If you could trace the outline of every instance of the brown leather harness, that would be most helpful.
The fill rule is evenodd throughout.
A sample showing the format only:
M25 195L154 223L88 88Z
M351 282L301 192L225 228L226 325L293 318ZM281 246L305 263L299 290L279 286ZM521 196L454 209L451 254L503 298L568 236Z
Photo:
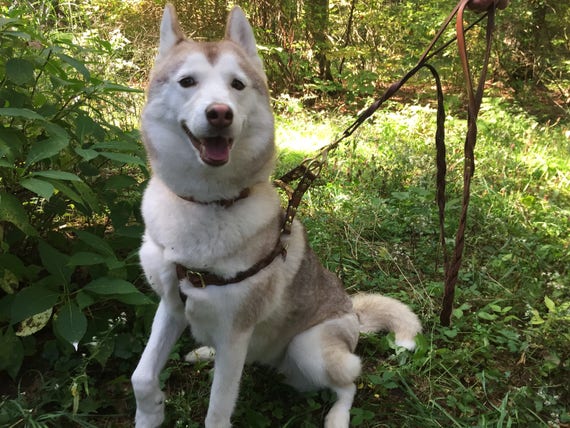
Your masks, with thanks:
M380 98L375 101L355 119L353 123L333 142L319 150L318 155L307 159L278 179L274 180L274 184L284 190L288 197L288 202L281 226L281 234L272 252L248 269L240 272L228 279L208 272L193 270L178 264L175 269L179 280L188 279L196 288L211 285L221 286L240 282L254 275L271 264L279 255L286 258L286 250L280 237L290 234L297 210L304 194L320 174L330 152L334 150L346 139L387 100L393 96L410 78L423 68L427 68L432 74L436 83L437 97L437 125L435 137L437 173L436 180L436 199L439 211L440 241L444 255L445 283L440 322L446 326L450 324L455 289L464 249L467 214L469 204L471 179L474 173L474 150L477 134L477 118L481 104L490 55L495 9L504 9L510 0L460 0L444 22L416 65L402 78L391 85ZM427 62L456 40L463 70L468 98L468 122L464 148L464 182L462 200L462 206L453 254L450 261L445 242L445 222L446 152L444 136L445 116L442 85L436 69ZM475 91L470 70L464 34L487 17L486 49L479 81ZM204 204L215 204L227 208L249 195L249 189L245 189L235 199L207 202L199 202L190 197L183 197L186 201ZM434 51L435 45L449 25L455 15L456 19L456 36ZM466 8L485 13L465 29L464 22L464 12ZM293 188L290 184L298 179L297 187Z

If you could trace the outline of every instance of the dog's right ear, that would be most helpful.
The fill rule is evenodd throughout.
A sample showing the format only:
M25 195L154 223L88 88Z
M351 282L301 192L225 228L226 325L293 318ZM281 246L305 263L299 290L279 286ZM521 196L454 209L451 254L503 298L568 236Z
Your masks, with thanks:
M174 6L168 2L164 10L160 28L160 37L157 60L164 57L173 47L186 38L180 26Z

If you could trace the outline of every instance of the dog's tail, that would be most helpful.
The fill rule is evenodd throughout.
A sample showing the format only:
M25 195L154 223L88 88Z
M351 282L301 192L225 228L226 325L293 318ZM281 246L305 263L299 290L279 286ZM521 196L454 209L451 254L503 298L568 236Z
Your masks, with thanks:
M410 350L415 349L415 337L422 329L421 324L418 318L407 305L395 299L377 294L357 294L352 297L353 306L359 319L360 327L360 331L364 333L368 333L380 331L387 331L394 332L397 345L402 346Z

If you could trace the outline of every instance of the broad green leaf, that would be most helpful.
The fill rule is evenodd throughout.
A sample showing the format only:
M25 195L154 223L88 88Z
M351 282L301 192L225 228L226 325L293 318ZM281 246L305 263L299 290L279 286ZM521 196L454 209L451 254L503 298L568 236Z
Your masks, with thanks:
M114 338L105 337L103 340L99 340L89 343L91 357L95 359L102 366L104 366L109 358L113 353L115 347L115 343Z
M92 145L91 148L95 150L103 151L108 150L117 150L122 153L130 152L133 153L137 153L141 152L142 148L138 142L130 141L108 141L104 142L100 142Z
M96 299L90 294L81 290L80 289L76 295L76 301L79 308L83 310L85 308L91 305L96 302Z
M53 196L55 190L54 186L50 183L46 181L33 178L26 178L21 181L20 185L25 188L48 200Z
M497 315L488 313L488 312L481 311L477 314L479 318L486 320L492 321L497 319L498 317Z
M59 310L53 324L55 333L72 345L77 352L79 342L87 332L87 319L83 313L75 303L68 303Z
M92 293L100 295L131 294L135 294L140 291L131 283L122 279L106 277L101 277L91 282L84 287L83 290L88 291Z
M91 149L84 149L77 147L76 149L75 147L75 152L84 159L84 160L89 161L99 156L99 152L96 151Z
M47 121L42 125L48 134L52 137L59 137L63 139L69 140L69 135L66 129L58 124L51 122Z
M6 160L10 168L14 168L16 160L22 157L22 151L27 144L28 138L23 134L22 130L14 128L8 128L0 127L0 156Z
M105 188L111 190L119 190L127 188L137 184L137 181L132 177L128 175L120 174L122 175L116 175L112 176L107 180L105 184Z
M550 313L556 313L556 306L554 302L547 296L545 296L544 299L545 304Z
M20 339L16 336L11 328L9 328L2 334L0 330L0 371L6 371L12 379L15 379L20 369L24 356L24 348Z
M37 236L38 233L29 222L27 213L17 198L11 194L5 193L0 193L0 221L6 221L13 224L29 236Z
M544 324L545 322L545 320L541 317L539 312L535 309L533 309L531 310L532 316L530 323L533 325L537 325Z
M145 161L139 157L124 153L103 152L99 152L100 155L114 161L121 163L132 165L137 165L146 166L146 161Z
M74 269L68 265L69 261L69 256L60 252L43 241L40 241L38 247L43 267L56 278L60 286L62 286L69 283Z
M85 202L81 196L74 190L69 186L68 185L63 183L64 182L57 182L57 187L60 192L71 200L79 204L85 204Z
M14 273L20 280L26 277L28 272L28 267L24 263L18 256L9 253L0 254L0 267Z
M135 306L144 305L155 304L152 300L144 294L139 291L137 293L129 294L124 294L114 296L115 300L131 305Z
M31 84L35 81L34 71L34 67L32 63L24 59L18 58L12 58L7 61L5 65L6 69L6 76L9 80L18 85Z
M49 158L58 154L69 144L69 138L60 135L56 135L43 140L34 142L28 153L26 160L26 164L29 166L41 160Z
M35 112L29 109L23 108L0 108L0 116L11 117L16 117L26 119L36 120L40 120L45 121L46 119L42 116Z
M78 182L74 182L72 183L75 188L80 195L84 205L88 208L97 213L101 211L101 207L100 205L98 196L94 192L91 187L82 181Z
M18 326L16 331L16 335L21 337L28 336L32 335L37 332L44 328L48 323L51 318L53 312L53 308L50 308L45 311L34 315L22 321Z
M114 257L115 255L113 248L102 238L94 234L85 231L77 230L76 233L80 240L99 252L101 254Z
M104 81L99 87L105 92L124 92L141 93L144 92L140 89L113 83L106 81Z
M84 63L63 53L59 52L58 51L57 55L61 60L70 65L80 73L86 81L90 80L90 73Z
M43 312L53 307L57 302L59 298L59 293L46 287L39 285L33 285L23 289L15 296L11 306L11 323L14 324L24 320L35 315Z
M38 176L46 178L61 180L72 181L80 181L82 179L75 174L64 171L52 170L48 170L46 171L39 171L31 173L34 176Z
M98 253L88 252L79 252L72 254L69 260L68 265L73 266L86 266L100 264L105 263L107 259L106 257Z

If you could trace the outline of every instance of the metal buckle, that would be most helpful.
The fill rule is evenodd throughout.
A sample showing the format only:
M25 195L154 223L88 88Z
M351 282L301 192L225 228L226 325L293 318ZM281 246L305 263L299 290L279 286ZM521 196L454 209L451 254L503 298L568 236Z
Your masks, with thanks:
M205 282L203 273L196 271L192 271L188 270L186 273L186 277L193 286L197 288L204 288L208 285Z

